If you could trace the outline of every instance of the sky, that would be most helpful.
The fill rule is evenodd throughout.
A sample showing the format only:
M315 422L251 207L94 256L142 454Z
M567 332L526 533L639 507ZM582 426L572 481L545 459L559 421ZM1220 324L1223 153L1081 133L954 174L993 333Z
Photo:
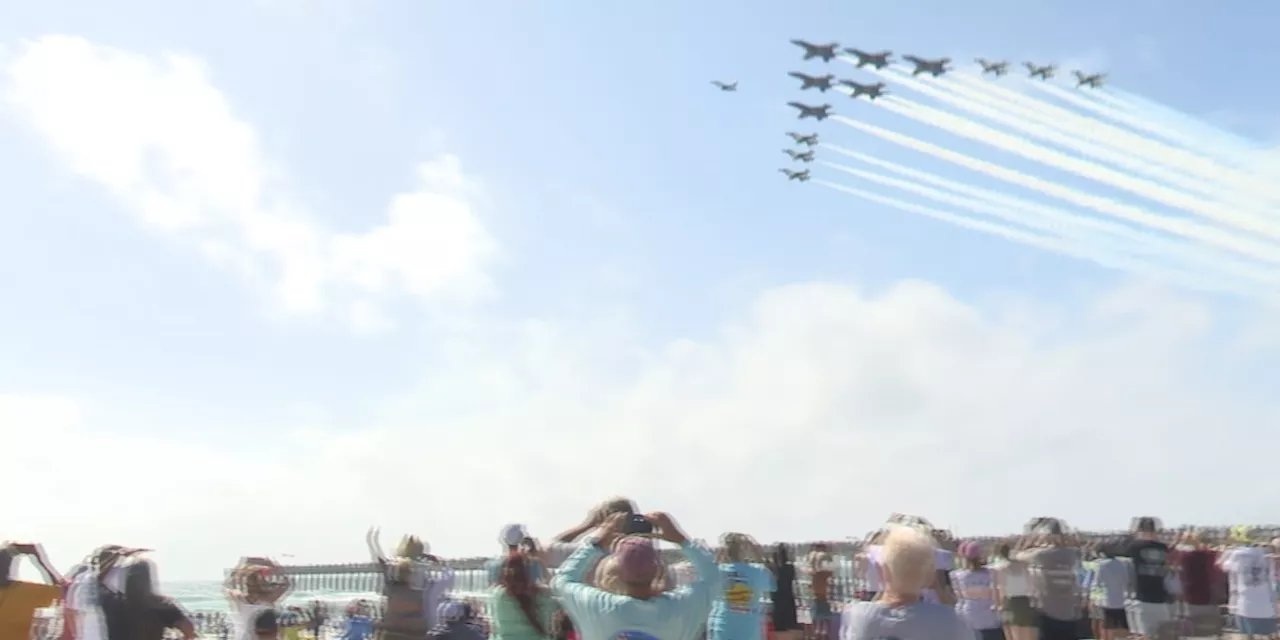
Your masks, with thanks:
M148 0L96 4L55 0L0 7L0 409L0 433L12 444L0 477L8 489L0 538L41 541L63 568L105 542L154 548L164 579L213 578L246 553L309 562L362 560L365 529L420 535L445 557L494 553L500 525L519 521L545 539L579 521L591 504L620 493L673 515L695 538L742 530L764 541L862 536L891 512L919 513L964 535L1008 532L1047 512L1082 528L1123 528L1134 514L1199 525L1280 521L1265 453L1280 444L1272 386L1280 343L1271 295L1278 277L1275 88L1259 82L1275 53L1267 5L1216 13L1206 6L1149 2L781 3L359 2L352 0L234 0L198 8ZM952 58L959 71L936 81L884 72L891 96L872 103L799 89L786 72L824 73L789 38ZM1024 59L1108 72L1108 85L1091 98L1057 77L1051 90L1018 78ZM875 158L954 184L945 198L866 179ZM864 127L898 133L1041 180L1001 178L899 144ZM821 133L810 183L785 181L787 130ZM1034 139L1042 150L991 144L976 122ZM1016 73L997 80L975 77L971 59L1011 59ZM837 118L799 121L787 101L831 102ZM869 82L877 76L836 59L829 72ZM1125 176L1080 168L1082 160L1125 164ZM1043 160L1050 142L1078 164ZM710 80L739 81L738 93L716 91ZM1224 479L1253 489L1223 492Z

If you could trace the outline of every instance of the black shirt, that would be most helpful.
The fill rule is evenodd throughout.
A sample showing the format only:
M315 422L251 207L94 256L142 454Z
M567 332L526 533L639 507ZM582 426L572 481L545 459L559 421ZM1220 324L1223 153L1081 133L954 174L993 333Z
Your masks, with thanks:
M1168 545L1157 540L1136 539L1131 541L1121 549L1122 555L1131 559L1136 577L1134 595L1137 601L1145 603L1162 603L1169 602L1169 594L1166 587L1165 579L1168 574Z
M787 631L801 628L798 623L794 589L795 571L794 564L787 563L782 565L774 567L776 591L772 593L773 619L775 630L780 631Z

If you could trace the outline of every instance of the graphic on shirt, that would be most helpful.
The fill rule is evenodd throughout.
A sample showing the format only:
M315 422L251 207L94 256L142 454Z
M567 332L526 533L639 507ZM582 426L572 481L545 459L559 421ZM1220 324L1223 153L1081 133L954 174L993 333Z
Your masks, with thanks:
M1135 564L1135 570L1139 575L1161 577L1165 575L1165 568L1167 560L1167 555L1164 549L1156 547L1149 547L1141 550L1139 554L1141 557L1141 562Z
M727 577L723 600L730 611L740 613L751 612L753 603L753 590L747 581L736 573Z
M640 631L622 631L614 636L614 640L658 640L656 637L646 632Z

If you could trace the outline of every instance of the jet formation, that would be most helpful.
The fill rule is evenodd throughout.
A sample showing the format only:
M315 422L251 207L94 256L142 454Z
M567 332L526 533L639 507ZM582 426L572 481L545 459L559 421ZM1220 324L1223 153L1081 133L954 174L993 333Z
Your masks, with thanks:
M892 50L870 52L851 47L840 48L839 43L816 44L802 39L792 39L791 43L803 49L802 60L819 59L826 64L838 57L860 69L869 68L882 77L887 77L881 71L895 64ZM812 75L799 71L789 71L788 75L801 81L800 90L816 89L823 94L837 84L853 99L865 96L870 102L888 94L886 82L864 83L849 79L837 79L834 74ZM912 55L900 55L901 60L909 66L911 77L925 75L938 78L953 70L951 57L942 57L933 59ZM808 147L804 151L794 148L783 150L794 162L809 163L814 161L814 148L818 143L818 133L801 134L793 131L787 133L798 147ZM793 101L786 104L798 111L797 119L824 120L832 115L830 104L813 105L806 103ZM1011 62L975 57L974 62L980 67L982 76L1002 77L1009 74ZM1099 89L1106 83L1106 73L1087 73L1077 69L1074 73L1077 88ZM1040 65L1030 62L1024 62L1029 78L1048 81L1056 75L1058 68L1057 64ZM810 179L808 168L800 171L785 168L778 170L790 180L806 181ZM721 90L732 91L736 89L736 82L731 85L715 82Z

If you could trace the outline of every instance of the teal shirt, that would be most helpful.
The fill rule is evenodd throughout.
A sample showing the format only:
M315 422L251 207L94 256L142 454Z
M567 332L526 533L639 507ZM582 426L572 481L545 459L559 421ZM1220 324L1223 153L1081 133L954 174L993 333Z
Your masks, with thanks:
M500 586L490 589L489 615L490 621L490 640L544 640L551 636L541 634L533 627L515 599L507 595ZM538 619L547 635L552 632L552 620L557 607L555 601L547 591L543 590L536 595L536 607Z
M698 637L707 621L711 606L713 593L718 593L721 578L713 555L708 550L686 542L681 548L694 570L694 582L647 600L641 600L604 591L583 582L585 575L605 554L593 544L587 544L577 550L565 561L552 581L552 589L573 621L583 640L621 639L626 640L693 640Z

